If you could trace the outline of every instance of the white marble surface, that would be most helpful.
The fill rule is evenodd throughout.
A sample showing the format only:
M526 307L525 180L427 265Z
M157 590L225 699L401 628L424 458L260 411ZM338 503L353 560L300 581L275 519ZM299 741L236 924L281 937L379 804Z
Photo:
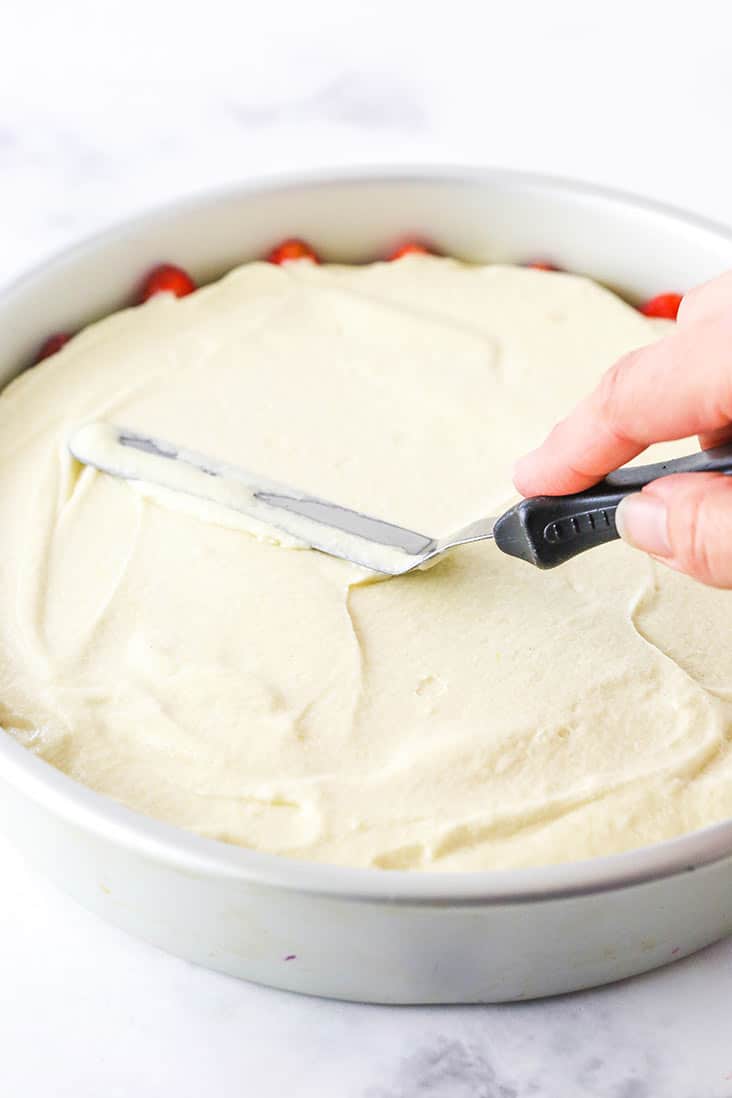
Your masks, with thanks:
M298 0L127 3L93 0L6 0L0 24L0 280L5 281L65 243L149 205L208 186L283 169L357 163L430 161L493 163L576 175L643 191L732 223L729 126L731 12L726 0L597 4L566 0L503 3ZM249 986L172 959L100 923L38 879L3 841L0 846L3 881L0 927L0 1094L81 1098L210 1094L259 1098L530 1098L728 1098L732 1093L732 941L666 970L613 987L541 1003L479 1008L378 1008L316 1001Z

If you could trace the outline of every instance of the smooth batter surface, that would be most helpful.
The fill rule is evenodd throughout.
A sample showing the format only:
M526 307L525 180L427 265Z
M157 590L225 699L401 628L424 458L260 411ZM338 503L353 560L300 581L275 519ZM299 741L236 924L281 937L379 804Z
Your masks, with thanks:
M77 779L143 812L220 839L307 859L384 867L472 869L556 862L627 849L702 826L732 813L732 597L670 573L617 542L545 574L484 544L462 548L428 571L376 583L363 569L251 532L236 513L172 493L145 490L75 464L64 449L70 431L90 419L123 423L417 530L442 535L511 503L510 467L623 351L659 336L657 328L610 293L578 277L522 269L466 267L444 259L415 257L364 268L249 265L186 299L160 298L100 322L0 395L0 720L9 733Z

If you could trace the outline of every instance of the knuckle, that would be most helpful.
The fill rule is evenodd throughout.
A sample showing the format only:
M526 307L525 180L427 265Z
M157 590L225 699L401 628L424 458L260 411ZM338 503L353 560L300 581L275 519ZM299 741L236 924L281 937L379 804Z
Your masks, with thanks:
M680 303L676 319L677 325L682 326L692 323L700 308L703 308L706 297L704 286L698 286L685 293Z
M638 367L638 352L631 352L618 360L605 374L600 383L598 394L599 412L607 428L615 437L624 442L634 442L628 432L625 422L631 388L631 379Z
M684 326L695 323L714 313L722 313L732 307L732 271L728 271L711 280L695 287L685 293L682 299L677 316L677 324Z
M711 533L709 521L708 497L703 496L693 500L689 520L689 529L688 548L689 562L698 576L707 583L712 579L711 547L709 541Z
M732 335L732 292L726 308L722 311L716 319L715 326L715 336L720 340L720 344L729 348L729 340ZM732 366L732 352L727 362Z
M732 494L727 491L696 491L689 494L676 508L672 507L669 519L669 537L674 557L683 571L708 584L714 585L725 584L732 578L732 561L723 547L729 542L722 535L727 515L732 526Z
M732 417L732 307L728 312L708 322L707 329L710 348L714 347L723 348L722 354L709 372L709 382L708 387L711 412L710 419L719 422L720 426L726 425Z

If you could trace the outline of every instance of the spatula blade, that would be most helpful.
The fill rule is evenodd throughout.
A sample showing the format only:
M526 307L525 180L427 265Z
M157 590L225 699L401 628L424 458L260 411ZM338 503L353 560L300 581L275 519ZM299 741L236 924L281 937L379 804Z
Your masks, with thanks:
M428 536L319 498L160 438L106 423L85 424L73 433L68 442L69 451L80 462L119 478L146 482L230 508L289 535L307 546L383 574L400 575L416 567L435 549L436 541Z

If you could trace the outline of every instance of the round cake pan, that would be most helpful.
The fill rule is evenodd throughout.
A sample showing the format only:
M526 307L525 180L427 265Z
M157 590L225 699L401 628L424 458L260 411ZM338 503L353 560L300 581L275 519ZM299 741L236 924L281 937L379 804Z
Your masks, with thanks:
M732 820L673 840L616 856L536 869L467 873L382 871L304 863L218 843L144 817L77 784L0 734L0 826L40 870L89 909L160 947L211 968L273 986L346 999L391 1003L490 1002L531 998L609 982L673 961L732 931ZM732 231L676 210L616 192L562 180L491 170L425 168L294 179L234 187L163 208L92 239L28 275L0 297L0 383L4 384L28 362L46 333L76 327L127 304L130 288L149 266L164 259L183 264L202 282L258 255L287 235L304 235L326 259L361 263L380 256L401 237L426 237L443 253L481 262L546 259L609 284L631 298L687 288L732 266Z

